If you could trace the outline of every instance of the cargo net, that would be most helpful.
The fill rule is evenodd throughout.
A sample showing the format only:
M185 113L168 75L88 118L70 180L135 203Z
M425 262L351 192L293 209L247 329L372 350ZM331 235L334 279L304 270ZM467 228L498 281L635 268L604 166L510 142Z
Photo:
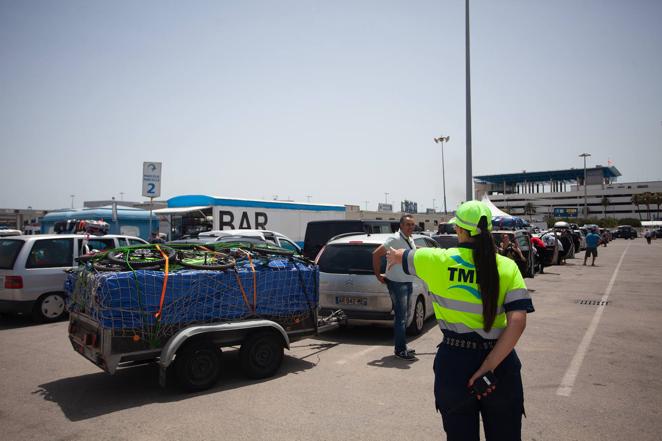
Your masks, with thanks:
M286 329L295 328L306 322L312 323L318 303L318 289L319 279L317 267L308 261L293 256L271 255L254 255L254 257L237 259L230 268L223 270L201 270L178 266L175 258L169 268L99 271L88 261L69 274L65 287L68 292L68 307L70 311L85 313L103 328L113 330L113 335L130 336L156 346L184 327L196 324L205 324L259 318L274 320Z

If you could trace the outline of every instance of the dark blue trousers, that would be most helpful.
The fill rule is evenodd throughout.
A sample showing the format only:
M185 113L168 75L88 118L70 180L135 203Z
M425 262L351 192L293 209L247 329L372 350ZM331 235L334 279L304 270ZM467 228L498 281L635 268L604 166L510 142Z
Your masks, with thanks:
M442 415L443 428L447 435L447 441L479 441L479 413L482 417L486 441L521 441L521 417L524 412L523 399L523 390L520 372L521 364L514 349L494 372L497 379L497 385L495 391L479 400L471 396L467 384L470 377L478 370L489 351L453 347L441 344L438 348L434 363L435 381L434 387L436 408Z

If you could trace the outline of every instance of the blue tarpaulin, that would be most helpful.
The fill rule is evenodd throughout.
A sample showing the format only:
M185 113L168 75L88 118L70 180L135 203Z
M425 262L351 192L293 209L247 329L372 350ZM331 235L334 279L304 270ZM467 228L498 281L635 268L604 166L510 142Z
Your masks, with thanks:
M103 328L122 329L138 329L155 326L180 326L196 323L205 323L234 320L257 316L286 318L309 314L318 304L319 273L316 266L282 259L264 263L256 262L254 273L247 263L228 271L182 270L168 274L161 315L159 315L165 273L161 271L92 272L84 271L70 275L65 285L69 293L69 310L84 312L99 322Z

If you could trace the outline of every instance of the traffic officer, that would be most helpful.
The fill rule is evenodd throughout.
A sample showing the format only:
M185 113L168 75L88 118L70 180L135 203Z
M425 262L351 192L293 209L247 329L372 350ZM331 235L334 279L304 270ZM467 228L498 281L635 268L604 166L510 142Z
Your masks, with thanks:
M434 362L435 381L434 388L436 409L441 413L443 425L448 441L479 441L479 413L482 417L486 440L521 440L521 417L524 412L522 383L520 374L521 364L514 348L525 328L527 312L534 312L532 301L516 263L508 258L497 254L491 232L491 211L480 201L470 201L460 205L452 222L458 237L458 247L447 249L424 248L415 250L391 249L387 252L388 265L401 263L404 271L425 281L432 296L435 315L443 334ZM487 386L482 392L472 395L472 387L481 384Z

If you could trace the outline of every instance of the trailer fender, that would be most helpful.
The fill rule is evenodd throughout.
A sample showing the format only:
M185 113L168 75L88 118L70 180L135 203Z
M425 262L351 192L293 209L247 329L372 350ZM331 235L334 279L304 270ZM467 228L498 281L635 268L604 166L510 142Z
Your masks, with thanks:
M290 341L288 335L282 326L275 322L268 320L249 320L245 321L232 322L204 325L198 325L185 328L181 330L168 340L161 352L159 362L160 370L165 371L173 361L177 350L190 338L208 333L243 330L248 330L262 328L272 328L280 333L283 338L285 348L290 349Z

